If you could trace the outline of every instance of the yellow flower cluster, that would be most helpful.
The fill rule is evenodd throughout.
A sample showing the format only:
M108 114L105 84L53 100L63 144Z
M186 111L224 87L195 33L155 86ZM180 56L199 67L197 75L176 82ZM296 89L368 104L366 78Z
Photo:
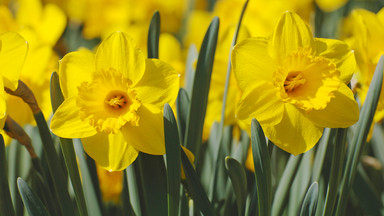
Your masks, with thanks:
M240 0L219 0L209 13L202 2L196 1L196 10L189 10L188 1L130 0L100 0L94 1L86 0L48 1L44 4L38 0L20 0L0 7L0 40L1 86L15 91L19 79L25 82L33 91L45 115L51 115L49 92L49 78L52 71L59 71L60 85L65 100L52 117L50 127L54 134L63 138L80 138L87 154L95 160L100 167L110 171L123 170L135 160L140 152L157 155L165 154L162 110L165 104L174 105L180 86L184 87L184 74L187 51L192 44L199 47L212 16L219 16L221 23L210 88L203 138L208 139L213 122L220 121L227 65L231 61L233 74L230 76L224 121L225 125L237 125L249 133L252 118L258 120L268 139L282 149L295 155L308 151L318 142L325 128L346 128L357 122L359 117L359 107L352 91L348 86L356 70L357 92L363 102L378 60L383 53L384 21L383 10L376 14L361 9L353 12L345 22L343 33L345 42L333 39L315 38L310 26L314 9L314 1L255 0L250 2L241 27L237 45L231 51L231 44L237 18L244 2ZM18 98L7 95L1 90L0 117L3 126L8 113L20 124L31 124L32 117L22 101ZM156 9L160 11L162 24L159 48L159 59L146 59L146 35L151 16ZM80 26L82 40L100 38L102 42L92 51L82 47L73 52L68 52L65 40L60 40L66 28L68 32L66 38L74 38L71 32L75 26ZM339 8L348 1L326 1L316 0L317 6L328 12ZM384 116L383 93L374 119L379 122Z

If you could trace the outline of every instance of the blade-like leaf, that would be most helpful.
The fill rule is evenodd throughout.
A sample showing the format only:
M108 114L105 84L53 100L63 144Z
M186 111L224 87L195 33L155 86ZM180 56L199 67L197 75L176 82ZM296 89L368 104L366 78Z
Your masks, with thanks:
M15 215L15 213L13 207L9 188L8 179L7 165L5 155L5 146L3 138L3 137L0 133L0 215L7 215L11 216Z
M316 213L317 204L318 200L318 184L317 182L313 182L306 194L301 208L300 216L314 216Z
M187 91L183 88L180 88L178 94L177 100L176 101L177 119L178 127L180 142L183 143L185 134L186 123L188 115L188 109L190 105L190 102Z
M68 139L60 138L61 147L67 169L74 191L75 195L75 199L79 210L80 215L84 216L88 215L85 199L80 177L79 170L77 164L76 156L72 140ZM57 73L53 72L51 76L50 85L50 90L52 107L53 113L54 113L64 100L61 90L59 82L59 77Z
M209 27L202 43L197 63L194 81L193 85L190 105L188 111L189 112L187 120L185 137L184 140L185 145L195 156L197 161L200 147L202 140L202 136L204 121L206 110L208 98L208 94L210 83L217 41L219 25L219 20L216 16L212 21Z
M361 159L362 153L364 149L366 142L367 137L371 126L378 102L381 90L383 77L384 59L382 55L378 63L374 74L365 100L360 114L359 120L356 124L356 131L349 146L347 157L347 161L343 175L343 178L341 182L341 188L336 211L336 215L342 215L346 206L348 198L356 173L357 167Z
M167 205L167 187L166 172L165 167L164 160L162 155L151 155L140 152L139 157L136 159L138 163L141 181L143 192L142 196L144 197L145 206L147 215L151 216L162 215L167 215L168 210Z
M176 120L171 107L167 104L165 104L164 109L164 132L166 152L167 176L168 194L168 216L177 216L179 211L180 187L181 166L180 151L180 140L178 134L178 130Z
M288 196L288 192L294 179L295 175L300 163L302 158L302 154L297 156L291 155L286 166L278 186L275 193L272 205L272 209L271 214L273 216L277 216L282 215L282 213L286 204Z
M245 171L243 167L239 162L232 158L227 156L225 160L225 166L227 170L232 183L233 189L236 196L236 200L238 209L238 215L244 215L246 199L247 195L247 180Z
M271 182L271 171L270 158L266 143L265 135L259 123L256 119L252 119L251 128L251 137L253 160L254 160L255 174L256 183L258 199L258 207L259 215L270 215L271 205L272 201Z
M148 58L159 58L159 45L160 25L160 15L158 11L157 11L153 14L149 28L148 35L147 48L148 54Z
M181 150L181 159L183 167L185 173L189 191L196 207L198 209L206 216L211 216L215 215L214 210L209 200L208 199L207 195L202 186L197 175L190 162L187 156L183 150Z
M18 188L24 204L30 216L48 216L49 214L46 208L38 197L31 189L22 178L18 178L17 181Z

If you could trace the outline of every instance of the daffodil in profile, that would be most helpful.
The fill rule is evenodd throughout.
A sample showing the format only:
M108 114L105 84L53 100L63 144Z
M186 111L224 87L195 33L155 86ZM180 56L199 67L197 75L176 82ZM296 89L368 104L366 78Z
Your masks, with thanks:
M161 155L165 153L162 110L165 103L173 104L177 96L179 85L179 75L171 66L157 59L145 59L143 53L135 47L134 41L124 32L115 32L103 41L98 48L95 54L87 50L81 50L67 54L60 62L59 72L60 84L65 100L59 107L53 117L50 125L52 132L58 136L66 138L81 138L85 151L102 167L111 171L123 170L136 159L139 151L150 154Z
M283 150L296 155L305 152L313 147L320 138L325 127L335 128L342 127L348 127L354 124L359 118L359 109L352 92L347 85L349 83L356 66L354 55L347 44L341 41L329 39L314 38L310 29L298 15L292 12L286 12L280 18L270 39L258 38L246 39L235 46L232 55L233 70L238 83L243 92L236 111L237 116L249 130L252 118L256 118L259 122L268 138Z
M27 53L28 49L28 45L24 38L17 33L13 32L7 32L0 35L0 77L0 132L2 131L6 118L7 113L6 98L6 94L3 88L7 88L13 91L17 89L21 70L25 60Z

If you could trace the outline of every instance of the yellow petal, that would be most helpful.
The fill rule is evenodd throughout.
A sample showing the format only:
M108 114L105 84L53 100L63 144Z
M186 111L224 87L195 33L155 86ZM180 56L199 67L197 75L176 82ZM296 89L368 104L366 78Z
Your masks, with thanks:
M285 110L284 115L280 123L274 126L269 126L261 125L267 137L276 145L280 148L290 153L295 155L303 153L309 150L317 143L321 136L324 129L315 125L307 118L293 105L289 104L285 104Z
M65 100L59 107L53 116L51 120L50 127L51 131L56 135L63 138L82 138L92 136L96 134L96 129L92 127L89 123L81 120L79 116L79 109L76 104L76 97L72 97Z
M353 52L350 48L345 42L338 40L329 39L315 38L316 55L324 57L334 63L335 63L337 68L340 72L339 80L340 78L346 85L351 81L352 76L356 69L356 62L355 57Z
M96 70L107 70L112 67L122 73L125 77L129 79L135 84L140 80L144 73L145 69L145 61L144 56L141 50L135 47L135 43L132 38L125 33L121 32L115 32L103 41L98 48L96 54Z
M274 61L268 56L267 47L267 43L264 39L258 38L250 38L243 41L236 45L232 53L232 65L235 76L238 84L241 89L244 90L256 80L262 79L271 81L273 73L275 70L275 65Z
M258 81L253 84L252 88L249 88L245 91L243 93L238 105L236 114L239 120L246 121L249 125L252 118L256 118L260 123L262 125L275 125L279 123L283 117L284 106L280 98L277 96L278 92L277 88L271 83L264 82L262 81Z
M357 103L354 98L354 96L351 90L345 84L341 84L341 85L338 91L334 92L335 97L331 99L330 103L329 103L325 109L321 110L314 110L307 113L303 110L303 115L305 115L319 127L340 128L345 128L350 126L357 122L359 118L359 108Z
M279 60L283 59L293 51L297 51L299 47L305 48L308 47L313 47L314 43L314 39L312 33L310 29L300 17L300 16L293 12L288 11L283 14L275 27L269 46L270 55L274 57Z
M133 87L137 91L137 96L141 101L142 103L146 103L154 105L162 110L165 103L169 103L172 107L176 99L178 93L179 87L179 74L168 64L160 60L156 59L146 59L146 70L141 80Z
M40 0L19 0L18 2L20 7L18 8L17 12L17 16L16 18L18 22L22 25L27 26L37 26L39 23L43 8Z
M57 6L53 4L46 4L41 15L41 21L37 27L37 31L39 35L41 38L41 40L51 45L55 45L57 41L60 37L65 29L67 20L65 15L63 11Z
M165 148L163 126L163 116L162 111L155 107L148 105L143 104L137 112L140 118L138 126L132 126L131 124L127 124L122 127L122 132L125 139L130 145L134 146L136 150L149 154L156 155L161 155L165 153Z
M322 11L326 12L330 12L334 11L338 9L344 5L349 1L347 0L317 0L315 1L318 6Z
M17 89L20 73L26 57L28 49L28 45L24 38L17 33L13 32L8 32L1 35L0 36L1 45L0 56L1 74L3 77L4 82L4 86L14 91Z
M94 59L94 55L91 51L84 49L66 54L60 62L59 72L60 80L60 84L62 92L65 98L69 98L78 94L78 86L83 82L90 82L92 79L92 73L95 72Z
M138 156L138 152L133 146L126 142L121 132L117 132L119 133L113 134L97 133L96 135L89 137L81 139L84 149L88 155L94 159L101 167L110 171L119 171L124 169L128 167Z
M4 118L4 122L5 121L6 111L7 106L6 105L6 98L5 91L3 90L4 88L3 79L0 78L0 119ZM3 128L2 126L1 129Z

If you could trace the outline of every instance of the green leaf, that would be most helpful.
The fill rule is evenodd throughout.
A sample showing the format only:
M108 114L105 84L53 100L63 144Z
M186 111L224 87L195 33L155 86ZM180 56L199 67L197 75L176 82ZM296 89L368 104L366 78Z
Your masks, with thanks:
M324 159L327 151L328 143L329 143L331 139L333 139L336 132L336 129L325 128L322 136L319 142L316 146L317 146L317 149L314 162L313 164L312 181L319 181L319 180L322 170L324 162Z
M49 214L46 208L38 197L31 189L22 178L18 178L17 181L18 188L24 204L30 216L44 216L49 215Z
M378 102L382 86L383 74L384 60L384 56L381 56L372 79L365 101L360 114L359 120L356 124L356 131L349 146L347 157L347 161L343 175L343 178L341 182L341 187L340 194L336 211L336 215L340 215L343 213L346 206L350 190L351 190L352 184L356 174L357 167L361 159L362 153L364 149L366 142L367 137L371 126Z
M333 151L331 169L328 185L327 194L325 200L325 205L324 209L323 216L331 215L334 210L334 208L337 196L338 189L340 181L341 174L340 170L342 170L344 164L345 152L346 148L347 129L343 128L336 129L336 142L328 142L329 145L333 144Z
M142 193L142 188L141 184L140 177L136 168L137 163L136 161L126 168L125 173L125 174L127 178L127 184L129 193L130 201L133 210L136 215L144 215L145 210L144 207L144 202L141 195ZM142 205L140 204L143 203Z
M367 175L364 171L362 167L359 167L356 176L355 180L353 184L353 190L357 197L360 205L368 215L381 215L383 214L379 211L384 211L384 207L377 192L378 190L373 187L372 183Z
M162 155L151 155L140 152L138 158L136 159L138 163L143 193L146 211L147 215L167 215L167 187L166 172L165 167L164 160Z
M308 189L310 183L311 175L311 164L313 157L313 149L312 149L302 154L304 155L300 164L294 180L291 187L289 194L288 209L287 214L290 215L298 215L300 211L300 206L296 205L299 203L302 203L304 199Z
M300 214L300 216L313 216L316 214L316 210L318 201L318 184L317 182L313 182L306 194L303 202Z
M74 146L75 150L79 163L80 169L82 176L83 188L86 202L87 208L89 215L96 216L101 216L102 212L101 207L98 200L98 194L94 186L94 182L92 181L92 177L91 172L87 164L85 152L84 152L82 144L79 139L74 139Z
M153 15L150 24L148 34L147 48L148 54L148 58L159 58L159 45L160 25L160 16L158 11L156 11Z
M232 158L228 156L225 159L225 166L231 180L234 192L236 196L236 201L238 209L238 214L239 216L244 215L246 199L247 197L247 180L245 171L243 167L239 162Z
M198 52L195 45L193 44L191 44L188 50L187 58L186 62L185 71L185 88L186 92L188 95L189 97L192 93L192 90L194 81L195 73L195 63L198 58Z
M184 171L186 176L186 180L188 185L188 189L190 193L196 207L206 216L211 216L215 215L214 210L209 200L208 199L206 192L205 192L193 167L184 151L185 150L181 150L181 159Z
M80 215L84 216L88 215L86 203L82 186L79 171L77 164L76 156L72 140L68 139L60 138L61 147L64 159L67 169L73 188L75 194L75 198L78 208ZM50 90L52 107L53 113L54 113L64 100L61 90L59 82L59 77L57 73L53 72L51 76L50 85Z
M180 87L178 94L178 96L176 102L177 120L178 125L179 139L181 140L180 143L183 143L184 138L185 134L186 123L188 114L188 109L190 105L190 102L187 91L185 89L181 88Z
M277 216L282 215L282 213L287 202L288 194L288 192L291 186L302 158L302 154L297 156L291 155L286 166L278 186L275 193L272 205L272 210L271 215L273 216Z
M33 115L35 119L37 125L39 129L39 133L44 147L43 149L45 153L50 174L52 176L53 180L54 189L56 198L59 200L59 204L61 211L64 215L74 215L75 213L74 207L66 187L62 187L67 183L65 176L65 172L58 159L58 155L54 146L52 138L45 119L43 114L41 111Z
M216 16L212 21L204 38L200 51L197 63L195 76L192 91L190 106L188 110L188 115L186 127L186 132L184 140L184 144L195 156L196 160L198 160L198 155L200 148L202 140L202 136L204 121L206 110L208 98L208 94L210 83L217 41L219 25L219 20Z
M272 197L271 178L272 180L271 171L270 158L269 153L267 148L266 139L263 131L259 123L256 119L252 119L251 128L251 135L252 151L254 163L255 171L255 177L257 190L258 202L258 209L259 215L270 215L271 205L272 201Z
M164 132L166 152L167 176L168 194L168 216L177 216L179 211L180 187L181 170L180 147L180 140L178 134L178 129L175 117L173 113L172 109L169 104L165 104L164 109Z
M5 146L3 137L0 133L0 215L7 215L11 216L15 215L15 213L13 207L9 188L7 166L5 154Z

